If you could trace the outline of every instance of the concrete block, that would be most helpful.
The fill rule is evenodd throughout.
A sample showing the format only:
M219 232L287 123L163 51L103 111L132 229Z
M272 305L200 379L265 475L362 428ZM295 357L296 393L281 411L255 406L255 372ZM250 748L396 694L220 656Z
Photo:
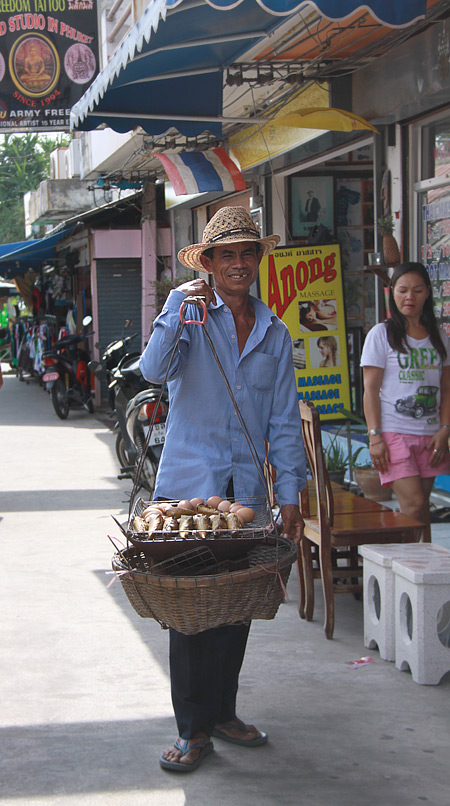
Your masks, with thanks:
M450 671L450 556L437 552L433 554L427 553L420 557L403 557L399 560L393 560L395 615L395 667L402 671L409 669L415 682L425 685L437 685L445 674Z
M428 543L401 543L399 544L371 544L359 546L359 552L363 558L363 590L364 612L364 645L371 649L377 647L381 658L387 661L395 661L395 620L394 597L394 578L392 568L392 560L404 558L413 559L436 554L450 557L450 551L442 546Z

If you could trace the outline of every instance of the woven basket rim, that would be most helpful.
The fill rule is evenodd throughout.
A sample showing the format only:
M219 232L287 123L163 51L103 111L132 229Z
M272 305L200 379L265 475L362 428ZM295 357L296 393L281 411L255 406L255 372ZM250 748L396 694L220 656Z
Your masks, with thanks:
M267 573L276 573L280 570L292 565L297 557L298 551L296 544L286 538L278 538L271 543L271 547L275 549L277 541L283 550L279 557L269 561L256 564L247 569L228 571L216 574L195 576L174 576L153 574L129 568L125 557L123 556L129 549L122 550L113 555L112 561L113 569L121 572L128 571L136 580L161 587L176 588L194 588L236 584L258 578Z

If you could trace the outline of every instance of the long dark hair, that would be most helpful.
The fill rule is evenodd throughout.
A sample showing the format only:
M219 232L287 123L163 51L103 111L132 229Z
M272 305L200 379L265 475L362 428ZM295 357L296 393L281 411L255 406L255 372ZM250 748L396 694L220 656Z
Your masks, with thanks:
M434 312L431 281L428 273L423 264L416 262L407 262L400 265L394 270L389 287L389 308L391 316L386 322L388 342L393 349L401 353L408 353L406 338L406 318L400 313L395 302L393 291L398 280L405 274L414 273L419 275L429 290L429 294L424 304L420 318L420 322L427 330L431 342L443 361L446 357L447 353L441 338Z

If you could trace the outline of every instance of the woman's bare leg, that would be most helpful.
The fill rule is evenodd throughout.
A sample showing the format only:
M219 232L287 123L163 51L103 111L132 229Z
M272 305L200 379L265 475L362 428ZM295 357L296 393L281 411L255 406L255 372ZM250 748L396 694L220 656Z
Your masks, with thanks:
M425 523L425 527L423 535L423 542L431 542L430 514L429 509L429 500L434 481L434 477L428 478L422 478L419 476L413 476L400 479L392 482L392 487L396 496L397 496L402 514Z

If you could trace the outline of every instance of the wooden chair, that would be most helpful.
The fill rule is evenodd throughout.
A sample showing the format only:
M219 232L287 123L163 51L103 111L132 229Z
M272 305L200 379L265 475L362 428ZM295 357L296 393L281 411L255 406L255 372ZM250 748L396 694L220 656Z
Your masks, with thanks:
M359 561L358 546L363 544L384 543L418 542L421 538L424 525L377 503L359 498L350 492L338 491L332 487L325 465L322 445L319 413L312 404L301 401L299 403L305 449L313 479L300 495L300 506L305 523L305 536L302 542L298 569L300 588L300 616L309 621L313 619L314 605L314 579L321 577L325 606L324 630L327 638L331 639L334 631L334 594L348 592L361 595L362 566Z

